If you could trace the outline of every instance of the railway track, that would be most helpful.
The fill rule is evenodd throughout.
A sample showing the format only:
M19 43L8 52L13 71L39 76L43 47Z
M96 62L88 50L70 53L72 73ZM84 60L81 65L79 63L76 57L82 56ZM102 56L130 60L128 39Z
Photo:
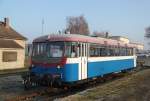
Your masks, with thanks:
M2 72L4 73L0 72L0 77L12 76L17 75L22 75L27 73L29 71L26 70L24 71L19 71L15 72L17 71L9 72L11 71L6 72Z
M95 80L91 81L87 83L82 84L75 86L72 87L68 89L54 88L46 87L42 87L36 91L33 91L33 93L31 88L31 92L30 92L27 94L20 95L9 99L6 99L6 101L34 101L34 99L44 98L44 101L48 101L53 100L57 98L61 98L69 95L75 94L75 93L83 91L83 90L98 86L103 85L101 84L107 83L112 81L123 77L128 75L132 75L132 74L146 69L150 69L150 67L145 67L139 68L139 67L133 70L134 71L124 73L120 73L108 75L103 78L99 78ZM40 101L42 101L41 99Z

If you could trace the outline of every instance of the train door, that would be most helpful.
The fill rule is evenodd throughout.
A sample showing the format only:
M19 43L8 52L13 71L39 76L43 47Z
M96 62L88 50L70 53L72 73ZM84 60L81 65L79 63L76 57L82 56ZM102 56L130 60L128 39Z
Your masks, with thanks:
M87 78L87 63L88 59L87 61L88 51L88 44L86 43L80 43L79 52L79 56L80 60L79 63L79 80L82 80Z

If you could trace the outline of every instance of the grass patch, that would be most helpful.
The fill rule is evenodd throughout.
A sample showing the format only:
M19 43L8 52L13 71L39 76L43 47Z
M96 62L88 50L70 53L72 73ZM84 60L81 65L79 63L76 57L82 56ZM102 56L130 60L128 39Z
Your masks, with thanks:
M84 94L80 94L80 93L64 98L63 101L94 101L92 100L97 101L150 101L148 100L142 100L148 98L150 99L150 95L149 93L149 98L147 94L150 92L150 79L149 81L150 75L150 69L146 69L148 70L144 70L131 75L129 75L120 79L116 80L115 80L111 82L106 83L94 88L84 91Z

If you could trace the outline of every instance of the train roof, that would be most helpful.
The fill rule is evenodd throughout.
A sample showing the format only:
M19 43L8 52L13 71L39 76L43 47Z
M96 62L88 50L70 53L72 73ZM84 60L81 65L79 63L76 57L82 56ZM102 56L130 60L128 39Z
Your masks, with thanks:
M82 35L76 34L49 34L51 35L47 35L39 37L33 40L33 42L44 42L48 41L52 42L57 41L74 42L84 42L93 43L105 45L115 46L128 47L136 47L136 44L132 44L130 43L128 44L117 40L105 38L99 37L94 37Z

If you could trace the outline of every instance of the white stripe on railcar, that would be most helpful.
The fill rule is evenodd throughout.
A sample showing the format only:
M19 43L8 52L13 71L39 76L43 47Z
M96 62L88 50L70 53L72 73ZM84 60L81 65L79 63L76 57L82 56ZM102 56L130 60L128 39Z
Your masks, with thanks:
M81 61L80 58L67 58L67 59L66 63L71 64L79 63Z
M135 59L135 56L114 56L112 57L90 57L88 58L88 62L94 62L103 61L107 61L118 60L131 59Z
M105 61L119 60L128 59L134 59L134 66L136 66L136 56L112 56L110 57L88 57L88 62L92 62ZM66 64L67 63L71 64L78 63L82 60L79 58L67 58Z

